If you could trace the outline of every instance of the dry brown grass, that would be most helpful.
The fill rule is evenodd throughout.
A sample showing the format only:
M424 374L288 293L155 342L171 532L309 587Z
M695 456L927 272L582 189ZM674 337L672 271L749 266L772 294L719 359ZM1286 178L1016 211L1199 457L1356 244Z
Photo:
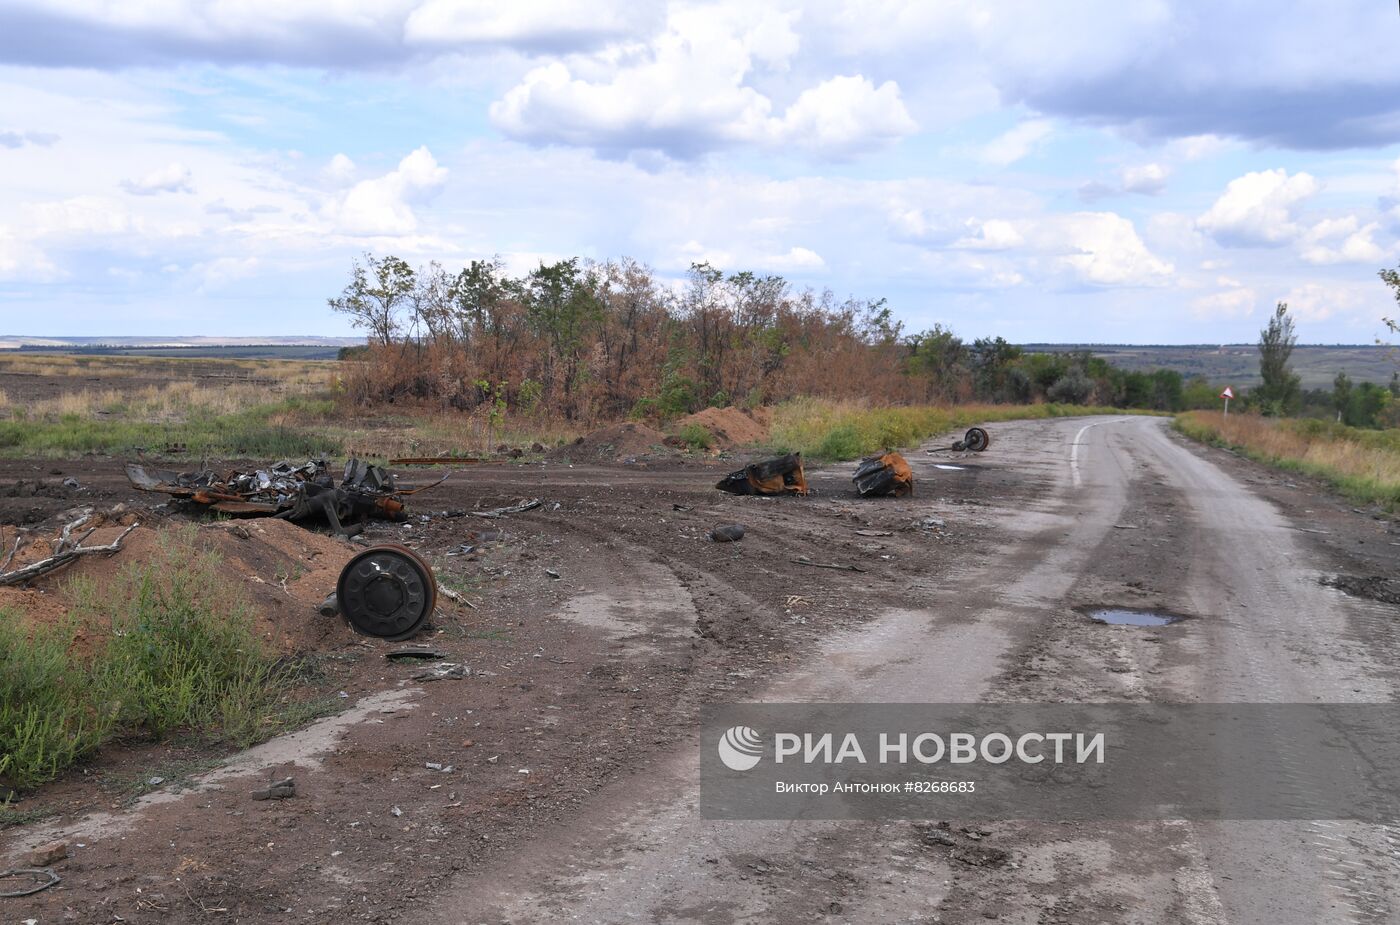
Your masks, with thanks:
M339 369L335 360L291 360L203 357L137 357L110 355L86 355L10 352L0 351L0 375L7 374L56 378L111 379L133 378L148 379L272 379L281 382L305 384L323 383Z
M324 392L326 388L300 384L249 384L233 382L217 387L199 384L192 381L177 381L161 386L147 386L129 391L117 389L87 390L62 394L54 398L30 402L22 409L10 406L7 401L0 401L0 413L8 416L18 412L32 420L56 420L72 415L88 418L161 422L181 422L197 416L205 417L231 414L297 396L309 396Z
M1195 439L1235 449L1260 462L1322 478L1352 498L1393 507L1400 501L1400 432L1366 430L1315 420L1280 420L1248 415L1235 415L1226 419L1214 412L1194 411L1180 415L1175 424L1179 431Z

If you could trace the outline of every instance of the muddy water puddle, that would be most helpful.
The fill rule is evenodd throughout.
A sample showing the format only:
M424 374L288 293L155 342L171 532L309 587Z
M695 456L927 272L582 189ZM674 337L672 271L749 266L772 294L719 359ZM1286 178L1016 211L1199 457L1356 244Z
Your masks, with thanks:
M1183 619L1179 615L1164 612L1121 608L1088 608L1081 611L1094 620L1105 624L1147 627L1157 627L1169 625Z

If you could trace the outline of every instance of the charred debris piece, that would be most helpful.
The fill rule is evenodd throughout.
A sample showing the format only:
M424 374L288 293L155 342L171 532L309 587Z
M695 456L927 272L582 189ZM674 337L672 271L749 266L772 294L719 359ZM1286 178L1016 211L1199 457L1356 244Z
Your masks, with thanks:
M912 471L906 460L898 453L890 451L882 455L867 457L861 461L852 479L862 497L880 497L884 496L903 497L913 494L914 480Z
M984 428L978 427L971 427L965 433L962 439L954 442L951 446L931 448L924 452L931 454L951 451L959 453L974 452L979 453L984 451L990 446L990 436Z
M345 523L358 523L370 518L397 521L406 519L402 497L439 484L449 476L413 490L399 487L390 471L353 458L348 461L338 485L325 459L315 459L297 467L284 460L254 471L234 470L221 476L210 469L183 473L128 464L125 472L132 485L141 490L164 493L223 514L246 517L274 517L296 521L323 519L337 535L346 535Z
M784 456L755 462L724 477L716 486L719 490L738 495L750 495L771 496L791 494L796 495L806 495L809 491L805 477L800 453L793 453Z

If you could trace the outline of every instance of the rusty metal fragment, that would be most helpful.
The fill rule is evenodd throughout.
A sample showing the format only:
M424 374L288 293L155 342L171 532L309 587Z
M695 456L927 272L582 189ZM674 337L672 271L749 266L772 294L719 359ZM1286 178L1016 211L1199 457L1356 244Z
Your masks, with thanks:
M868 457L862 460L852 479L862 497L876 497L885 496L904 497L913 493L914 479L912 471L906 460L898 453L891 451L881 455Z
M353 458L348 461L338 485L326 460L318 459L296 466L284 461L253 471L236 470L220 475L211 470L183 473L128 464L125 472L132 485L141 490L164 493L223 514L245 517L271 516L296 521L320 519L330 524L337 535L349 533L344 525L372 518L396 521L404 519L404 506L400 498L442 482L410 489L399 486L390 471Z
M742 469L731 473L715 485L719 490L738 495L759 495L768 496L788 494L806 495L809 490L806 482L800 453L794 453L783 456L751 463Z

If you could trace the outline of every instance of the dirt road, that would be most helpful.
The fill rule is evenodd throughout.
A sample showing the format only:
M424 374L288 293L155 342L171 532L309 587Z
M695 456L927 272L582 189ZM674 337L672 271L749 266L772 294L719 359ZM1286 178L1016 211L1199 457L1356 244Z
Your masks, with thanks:
M491 506L528 491L547 500L542 509L505 521L502 541L467 557L447 557L462 544L465 520L436 515L394 535L433 555L441 573L466 583L479 609L455 616L432 641L470 668L469 680L424 684L382 659L381 649L328 626L324 669L354 707L303 732L131 801L93 800L90 782L133 763L117 758L53 789L61 817L4 834L9 855L53 835L79 844L62 884L30 902L37 922L370 922L452 925L481 922L1120 922L1379 922L1400 920L1400 834L1381 827L1332 823L1056 824L954 821L944 830L906 822L709 822L699 818L695 718L703 703L735 701L1076 702L1150 701L1394 702L1399 608L1322 586L1320 577L1395 575L1400 542L1390 519L1355 510L1309 485L1176 437L1161 419L1109 417L997 424L991 452L967 459L908 453L920 481L915 498L862 502L851 494L848 465L812 472L813 498L775 501L714 493L715 469L654 464L477 470L452 478L432 507ZM1164 609L1189 618L1162 629L1102 626L1076 609L1098 605ZM255 781L295 772L299 797L274 804L247 801ZM77 477L107 500L127 500L120 485L87 462ZM743 543L712 544L705 531L723 520L747 524ZM852 573L797 565L802 557L861 567ZM66 499L15 501L36 518Z
M859 628L833 635L801 666L773 677L759 695L771 700L956 702L999 699L1311 702L1394 701L1395 612L1320 586L1318 576L1336 569L1335 555L1308 544L1315 521L1295 522L1221 465L1169 436L1160 420L1106 418L1004 426L987 464L1037 473L1043 491L1028 504L992 509L979 528L1000 533L999 551L960 563L934 582L916 583L906 607L887 609ZM1323 823L990 825L976 842L1010 852L1015 866L971 865L927 851L917 828L907 824L710 822L697 818L697 747L684 740L643 779L629 778L596 794L583 818L537 837L487 870L470 872L412 922L445 924L484 921L811 921L822 916L848 921L1175 922L1303 923L1398 920L1400 877L1393 832L1377 827ZM1094 603L1160 607L1196 617L1161 632L1088 624L1073 608ZM926 472L946 486L959 472Z

